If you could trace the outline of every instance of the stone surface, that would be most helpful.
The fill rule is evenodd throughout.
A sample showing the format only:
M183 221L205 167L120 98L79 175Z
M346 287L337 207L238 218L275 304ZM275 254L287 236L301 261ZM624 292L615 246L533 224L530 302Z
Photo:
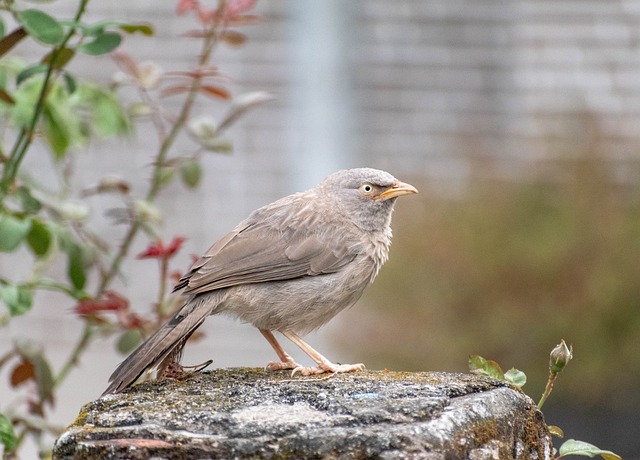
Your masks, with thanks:
M190 458L304 458L509 459L551 459L551 440L542 416L531 399L504 383L473 375L438 373L403 373L384 371L372 371L319 378L290 378L287 372L268 373L255 369L221 369L192 376L182 381L168 380L138 385L122 394L105 396L85 405L76 420L56 442L54 459L152 458L183 459Z

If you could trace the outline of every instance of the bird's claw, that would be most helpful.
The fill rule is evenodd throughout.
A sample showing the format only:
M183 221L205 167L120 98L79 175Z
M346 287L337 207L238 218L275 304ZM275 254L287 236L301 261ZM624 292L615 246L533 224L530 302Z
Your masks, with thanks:
M192 374L199 373L211 364L212 364L213 360L208 360L204 362L196 365L184 366L177 362L171 361L165 364L163 368L159 371L158 376L160 378L172 378L178 380L184 379L185 378Z
M307 367L299 366L293 369L291 375L292 377L298 373L303 376L308 376L326 373L346 373L350 372L363 371L365 368L364 364L360 363L356 364L335 364L328 362L320 363L315 367Z
M302 367L297 363L292 360L290 361L271 361L266 364L265 370L270 371L285 370L292 369L296 369Z

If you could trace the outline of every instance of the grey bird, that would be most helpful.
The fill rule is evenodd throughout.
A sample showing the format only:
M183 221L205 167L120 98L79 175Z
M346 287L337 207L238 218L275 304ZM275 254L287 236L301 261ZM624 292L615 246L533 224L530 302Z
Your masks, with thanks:
M390 224L395 201L400 196L417 193L416 187L400 181L387 172L368 168L340 170L329 176L314 188L282 198L257 210L211 247L178 282L173 291L183 290L187 298L183 307L118 366L111 376L109 385L103 394L120 392L134 383L145 371L157 368L163 369L178 361L186 341L209 315L221 313L236 317L257 327L278 355L279 361L267 363L267 370L290 369L302 375L349 372L365 369L363 364L333 364L299 337L320 327L342 310L353 305L361 296L366 286L373 281L387 258L392 235ZM272 332L279 332L303 350L316 364L312 367L300 366L280 345Z

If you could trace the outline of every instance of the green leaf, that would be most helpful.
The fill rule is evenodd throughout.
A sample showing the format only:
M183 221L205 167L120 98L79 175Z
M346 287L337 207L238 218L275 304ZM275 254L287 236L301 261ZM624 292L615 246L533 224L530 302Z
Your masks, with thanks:
M558 437L559 438L564 438L564 434L563 430L559 427L554 425L548 425L549 432L554 436Z
M45 128L45 137L53 153L56 160L62 160L65 156L72 143L68 130L63 118L60 115L56 108L48 104L48 105L43 112L44 120L46 121Z
M119 338L116 345L117 349L121 354L126 355L130 353L134 349L142 342L142 335L140 331L136 329L132 329L124 332Z
M0 442L4 447L5 453L13 451L17 445L18 439L14 432L13 427L10 421L4 414L0 413Z
M122 24L118 26L120 30L126 33L131 34L138 32L146 36L152 36L154 33L153 25L141 23L139 24Z
M90 42L85 43L78 48L82 52L89 55L99 55L109 53L119 46L122 40L121 35L115 32L105 32L96 36L95 39Z
M69 94L73 94L76 90L77 88L77 84L73 76L67 72L64 72L63 77L66 89L67 90Z
M53 389L54 391L54 380L53 373L49 364L43 354L38 354L32 358L35 365L36 377L40 399L43 401L49 401L52 405L54 401Z
M19 85L12 95L16 103L10 108L10 116L14 123L19 127L26 127L30 125L34 114L34 108L36 105L39 94L42 88L43 82L42 78L30 78Z
M500 380L504 380L504 373L496 361L488 360L478 355L470 355L468 363L470 372L475 374L484 375Z
M169 184L173 181L176 172L175 167L171 166L163 166L158 168L155 179L159 185L163 187Z
M0 251L7 252L13 252L26 237L31 227L31 220L28 218L21 218L8 214L0 214Z
M17 193L21 203L24 213L36 213L42 208L42 204L37 199L33 197L29 188L24 186L18 188Z
M45 73L49 67L45 64L41 64L30 66L24 69L17 75L16 80L16 85L19 86L23 82L32 76Z
M52 236L46 224L38 220L33 220L30 232L27 236L27 241L31 249L36 256L41 257L47 254L51 246L52 240Z
M586 442L569 439L563 443L559 450L560 456L575 455L593 457L599 455L606 460L621 460L621 457L610 451L602 450L595 446Z
M78 291L82 290L86 281L85 268L87 264L83 248L76 241L70 233L65 228L52 225L50 229L59 243L61 250L66 253L68 261L67 268L67 275L73 287Z
M29 9L17 13L17 19L24 27L29 34L35 39L45 44L54 45L60 44L64 38L64 28L52 17L40 10L34 9Z
M222 138L215 138L213 139L203 140L201 143L202 147L208 151L227 154L233 152L233 146L231 142L226 139Z
M3 38L5 34L5 26L4 21L0 20L0 38Z
M33 302L32 290L26 287L12 284L6 284L0 287L0 297L7 307L12 317L13 316L18 316L25 313L31 309Z
M82 290L86 282L85 266L84 259L81 247L76 244L72 244L66 249L68 257L68 276L72 284L76 290Z
M84 84L79 86L76 94L74 94L74 103L88 110L91 115L88 126L94 133L102 137L106 137L128 133L130 128L129 120L117 97L111 92L92 85Z
M197 187L200 182L202 175L202 168L199 161L195 159L191 158L182 163L180 170L181 177L183 182L187 187L192 189Z
M56 85L51 89L47 103L43 112L44 129L45 137L55 156L55 160L61 160L66 154L70 147L81 147L87 143L88 134L82 125L82 113L77 105L75 99L71 98L61 85Z
M89 25L85 24L77 24L77 27L81 29L84 36L87 37L94 37L104 34L106 26L110 21L104 21L106 22L101 22Z
M512 368L506 372L505 371L504 377L506 381L519 388L523 387L526 384L527 378L525 373L515 368Z
M0 66L0 88L4 89L6 92L8 87L9 74L13 70L6 67L4 67ZM15 102L11 96L11 104L15 103Z

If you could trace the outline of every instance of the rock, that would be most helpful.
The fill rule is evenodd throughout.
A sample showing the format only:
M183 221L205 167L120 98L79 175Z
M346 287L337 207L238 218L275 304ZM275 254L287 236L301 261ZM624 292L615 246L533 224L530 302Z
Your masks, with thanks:
M504 383L475 375L422 372L410 373L369 371L318 378L290 378L288 372L267 372L255 369L221 369L194 375L182 381L170 380L140 384L122 394L108 395L85 405L76 420L57 441L54 450L54 459L156 458L171 459L219 458L313 459L328 458L353 459L371 458L390 459L550 459L552 455L551 439L542 415L528 396Z

